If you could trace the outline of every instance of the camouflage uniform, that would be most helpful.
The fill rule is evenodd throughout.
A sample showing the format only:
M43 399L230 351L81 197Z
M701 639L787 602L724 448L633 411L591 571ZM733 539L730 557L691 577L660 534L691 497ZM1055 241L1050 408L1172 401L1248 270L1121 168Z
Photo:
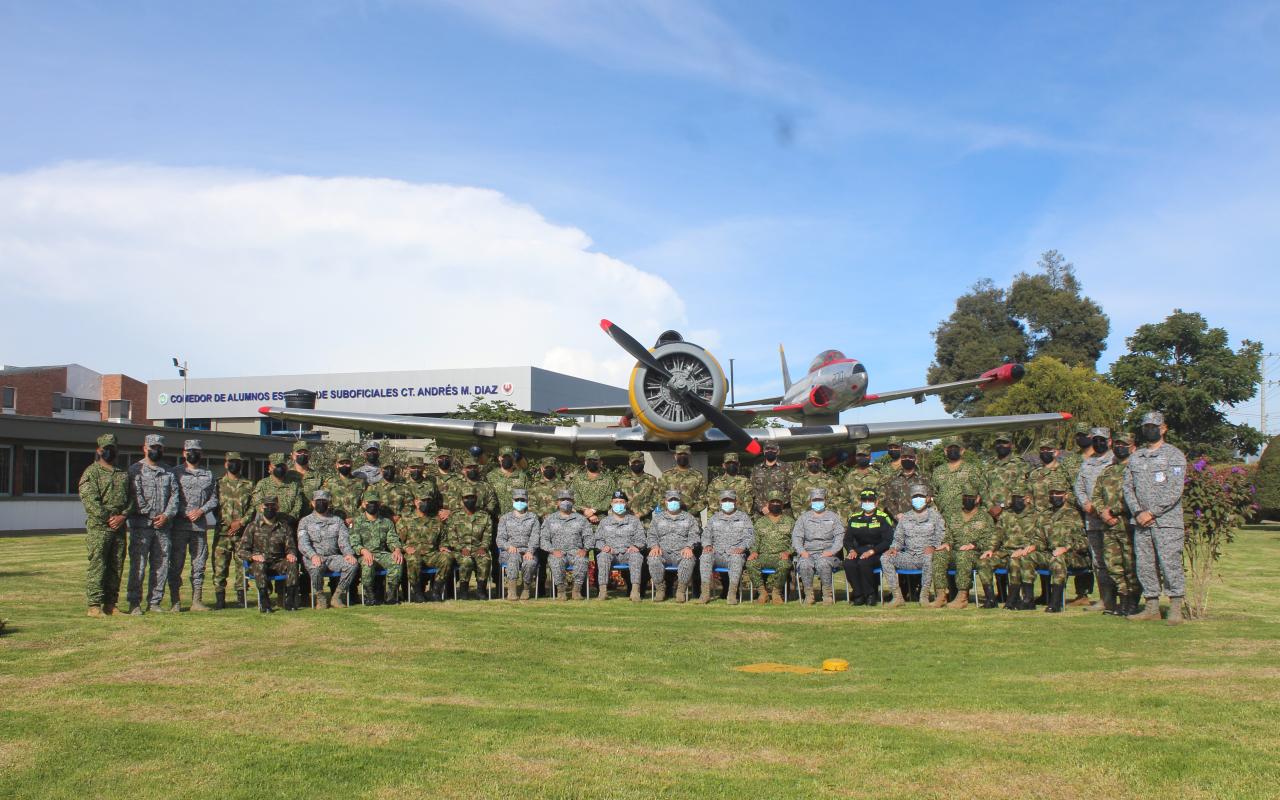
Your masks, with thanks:
M966 488L971 488L973 493L985 499L989 493L983 464L962 460L955 463L954 470L952 462L947 462L933 469L931 483L934 494L934 502L949 528L957 523L962 512L961 505L961 496ZM944 440L944 447L959 446L958 439Z
M523 581L525 598L536 592L536 583L538 568L537 551L541 542L541 524L537 515L530 509L522 513L512 510L501 516L497 525L496 544L509 594L518 582ZM520 487L514 487L513 492L521 491ZM516 553L509 552L510 548L514 548ZM527 501L527 489L523 495Z
M646 536L645 528L637 516L629 512L619 516L611 512L604 516L596 527L594 545L596 551L597 579L601 597L605 597L610 573L616 563L625 563L628 568L628 578L631 584L633 599L638 600L642 574ZM603 552L606 546L612 552ZM626 498L616 498L620 501Z
M926 548L935 548L944 542L945 524L941 515L935 507L927 506L921 511L917 511L908 504L909 511L897 517L892 547L881 557L882 587L887 587L895 597L895 603L899 603L901 592L897 569L921 569L922 583L919 599L922 605L928 602L928 590L924 577L933 575L933 554L926 552Z
M796 564L802 596L807 604L813 604L813 577L816 570L822 585L824 603L833 602L833 571L841 567L842 562L839 556L843 545L844 524L841 517L833 510L825 509L821 512L807 510L797 518L792 530L791 545L796 554ZM806 506L816 499L826 499L823 490L815 486L807 497ZM793 486L793 503L796 497Z
M896 519L906 512L913 510L910 504L911 494L911 487L915 485L923 485L931 497L934 490L929 480L919 473L918 469L909 474L898 468L896 474L884 481L878 491L881 507Z
M718 566L728 569L728 602L735 605L738 601L738 594L744 563L755 541L755 530L750 517L747 513L735 507L734 512L727 514L720 509L710 514L701 535L702 552L699 559L703 603L711 599L713 569ZM737 500L736 492L731 489L718 492L719 500Z
M436 483L433 477L426 474L424 465L419 461L410 463L408 473L403 479L402 484L411 493L413 500L411 506L424 499L434 499L438 500L439 496ZM413 475L414 471L418 472L418 478Z
M177 481L167 467L160 465L153 466L139 460L128 468L131 514L128 519L130 572L127 589L127 597L131 610L142 603L142 583L150 563L147 598L149 607L159 609L167 584L171 546L171 525L179 505ZM159 528L153 527L152 518L162 514L167 518L165 525ZM146 438L149 447L154 441L163 447L163 437L150 433Z
M855 466L848 471L843 480L841 488L844 495L849 501L851 505L850 515L857 513L860 496L861 492L865 489L876 491L878 496L882 479L880 474L869 467L865 469L860 469Z
M759 512L751 482L744 474L732 475L727 472L728 464L740 464L738 454L733 452L725 454L723 462L726 468L726 472L718 476L709 483L703 505L714 512L719 501L720 493L726 490L730 490L734 492L737 498L737 506L739 510L751 514Z
M548 479L541 471L548 468L557 468L557 463L554 457L549 456L541 459L539 466L539 476L531 482L528 490L529 496L530 509L542 519L557 509L557 493L568 489L568 482L557 473L556 478Z
M192 588L193 608L203 609L202 592L206 564L208 557L207 515L215 510L219 504L217 485L210 470L197 466L193 467L183 461L171 470L179 486L179 509L172 528L172 545L168 582L173 605L178 606L184 570L188 553L191 558L190 582ZM203 451L203 446L199 440L186 440L184 450ZM202 514L193 522L185 516L192 511L198 511Z
M1042 568L1048 567L1052 586L1064 586L1069 570L1084 569L1090 566L1087 545L1078 523L1078 514L1069 502L1057 509L1050 508L1040 512L1037 521L1037 565ZM1066 548L1066 552L1061 555L1053 555L1052 551L1059 548Z
M89 607L105 607L109 611L117 605L127 545L127 524L122 524L118 530L111 529L108 524L109 517L118 515L129 516L132 510L129 488L129 477L126 471L96 459L83 473L79 481L79 495L86 514L86 542L88 561L86 576L86 598ZM117 446L114 434L104 434L97 439L97 447Z
M339 581L334 593L338 598L346 595L359 567L358 559L349 563L344 557L355 558L356 554L351 545L349 530L341 518L331 513L322 515L313 511L298 523L298 548L305 568L309 575L313 593L317 598L322 595L325 576L331 572L339 572ZM312 559L318 557L322 562L317 565L312 563Z
M972 588L973 572L982 553L993 547L996 537L995 530L996 524L985 510L978 506L969 512L959 511L950 523L945 521L944 545L949 545L951 549L935 554L932 563L932 584L939 597L946 594L948 586L948 569L954 569L957 592L966 593ZM984 583L990 584L992 565L987 563ZM961 550L967 546L973 546L968 550Z
M570 489L573 493L575 501L575 509L584 514L587 508L596 510L598 521L607 514L613 494L617 489L612 476L602 468L593 479L585 468L570 481ZM599 453L593 450L586 453L586 459L599 459Z
M665 597L666 567L676 567L678 585L677 600L683 603L695 564L694 555L685 556L682 551L699 545L701 527L696 517L684 510L673 513L665 509L655 514L648 530L647 546L649 551L647 562L652 581L659 600ZM667 490L663 499L680 500L677 490ZM653 548L659 548L661 552L658 556L652 553Z
M360 511L364 493L367 485L363 478L354 476L345 477L340 474L335 474L325 478L322 488L329 492L331 499L331 510L334 514L343 518L349 525L354 524L356 517Z
M295 535L289 522L281 515L270 521L259 515L245 529L240 541L237 556L243 561L248 561L251 574L259 592L259 600L265 611L272 607L268 596L274 575L284 575L285 582L279 593L292 592L297 586L299 574L298 554ZM252 559L254 555L263 556L263 561L259 562ZM289 561L287 556L293 556L294 561Z
M637 473L630 470L630 464L639 463L642 467L645 459L643 453L636 452L630 455L627 468L615 475L615 486L627 494L629 510L643 522L651 520L660 500L661 492L657 478L643 471Z
M810 493L815 489L824 490L827 507L841 520L846 519L849 511L849 503L839 480L826 472L811 473L806 468L805 472L793 480L790 499L792 511L808 510ZM810 459L821 458L820 451L813 450L806 453L806 462Z
M474 493L477 503L477 509L490 516L491 522L498 515L499 507L497 498L490 484L481 477L472 480L465 474L468 469L480 469L474 458L468 456L464 461L464 474L446 480L441 488L442 496L442 507L452 512L463 511L462 496Z
M1125 502L1135 518L1135 542L1136 570L1146 600L1158 599L1162 584L1165 592L1179 607L1185 592L1185 578L1182 561L1185 538L1182 497L1186 475L1186 456L1177 448L1165 441L1159 448L1145 446L1133 453L1127 462L1123 484ZM1137 516L1146 510L1156 518L1150 526L1136 524Z
M541 549L549 553L548 562L550 569L552 586L568 588L566 561L572 566L572 591L575 598L581 597L587 578L588 561L585 550L592 545L593 537L592 527L585 517L575 510L566 515L558 510L547 515L541 526Z
M766 513L754 519L756 538L751 554L755 558L749 558L745 564L746 571L753 585L763 592L775 594L775 602L782 602L784 588L787 584L791 568L791 559L782 557L791 555L791 534L796 520L784 510L775 520ZM781 490L771 490L765 498L786 502L786 497ZM775 570L773 574L767 576L762 573L765 568Z
M460 506L458 510L453 510L445 524L445 546L450 550L457 568L457 576L460 587L468 586L473 572L476 576L478 593L487 591L487 582L492 565L490 550L494 529L493 519L489 513L478 506L473 513ZM491 494L486 483L484 488Z
M216 594L225 594L229 568L234 562L235 588L242 595L244 578L242 562L236 555L240 538L254 515L252 503L253 482L246 478L233 475L228 472L218 482L219 507L218 512L218 524L212 544L213 580ZM241 461L239 452L228 452L226 461Z
M403 517L396 528L404 549L404 566L408 576L411 596L416 595L426 569L435 569L435 583L441 587L449 577L454 564L454 554L439 551L444 543L447 523L434 514L428 515L416 511L411 515Z
M1006 554L1010 597L1015 597L1018 591L1017 587L1024 584L1033 586L1036 582L1036 560L1033 554L1022 557L1012 556L1013 552L1037 543L1037 530L1039 515L1027 501L1022 512L1013 511L1012 505L1001 514L997 530L997 549Z
M290 524L295 524L300 517L303 506L302 493L302 484L296 473L287 472L282 480L271 474L261 479L254 485L253 504L255 508L261 505L264 497L273 497L277 499L279 513L288 518ZM274 452L268 459L272 467L285 464L284 454Z
M1134 523L1124 498L1124 478L1127 462L1114 462L1099 475L1095 483L1091 500L1096 510L1108 509L1118 521L1116 525L1103 530L1104 564L1118 594L1126 597L1140 595L1141 589L1136 572L1134 546Z
M305 469L296 462L300 453L309 455L309 448L307 442L298 439L292 446L294 462L290 469L291 473L297 476L302 486L302 507L300 511L300 517L313 513L312 498L315 492L323 488L323 477L312 465Z
M499 510L504 513L509 509L513 490L518 489L528 490L530 482L525 472L516 467L514 460L515 454L513 448L505 446L499 449L499 460L504 457L512 458L512 469L509 473L503 470L499 464L486 474L485 479L491 487L498 502Z
M364 603L369 606L373 601L376 574L380 568L386 571L386 600L390 605L398 602L399 587L403 571L402 565L395 562L393 551L402 551L403 547L394 523L389 519L381 517L371 520L367 514L361 513L350 531L350 546L360 559L360 570L361 590ZM372 555L373 564L364 564L362 550L366 550Z
M380 515L398 524L401 519L411 516L414 512L414 492L398 476L390 480L384 476L383 480L368 487L365 491L363 497L363 502L374 501L380 502Z
M706 479L702 473L694 469L675 466L664 471L659 482L659 486L663 493L673 490L680 493L685 510L698 517L706 508L705 498L706 494ZM677 455L690 454L692 449L685 445L680 445L674 450Z
M984 505L1007 508L1014 488L1024 489L1028 470L1026 462L1012 454L1004 457L996 457L986 463L987 493L984 497ZM1011 442L1008 434L998 433L995 441Z
M789 504L791 495L792 475L787 465L779 459L772 466L762 460L752 468L750 479L753 497L759 500L767 497L772 490L781 492L785 503ZM761 507L756 507L755 512L762 513Z
M1056 459L1048 465L1043 464L1032 469L1028 474L1027 485L1036 511L1043 511L1049 509L1049 486L1063 481L1069 489L1075 475L1060 461ZM1046 439L1040 442L1041 447L1054 444L1052 440Z

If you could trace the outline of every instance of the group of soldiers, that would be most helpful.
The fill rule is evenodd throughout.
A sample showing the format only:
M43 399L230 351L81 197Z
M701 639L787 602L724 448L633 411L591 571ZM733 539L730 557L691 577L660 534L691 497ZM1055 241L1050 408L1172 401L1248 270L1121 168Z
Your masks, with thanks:
M503 447L492 464L472 452L438 451L430 463L411 459L403 476L375 440L365 443L359 467L348 454L337 455L332 472L317 470L305 440L269 457L270 474L255 482L245 476L240 453L226 453L224 476L214 480L199 440L186 440L177 466L164 465L164 436L147 435L141 460L121 470L114 434L99 437L96 459L79 482L87 517L89 566L86 593L91 617L115 612L127 547L129 614L164 610L179 611L188 556L192 611L207 610L202 589L209 551L207 518L216 518L212 536L214 608L226 607L228 578L234 575L235 603L245 605L242 564L247 562L263 613L273 611L272 585L284 610L298 609L300 588L308 588L317 608L342 607L358 576L362 604L398 603L402 594L411 601L443 600L450 591L486 598L489 580L499 580L508 600L535 598L545 569L553 596L583 599L593 567L599 598L608 598L610 574L625 573L633 602L640 600L646 567L656 602L666 600L671 577L675 602L714 599L719 575L729 603L737 603L744 572L763 602L785 603L794 570L800 601L834 603L834 574L843 568L854 605L875 604L887 589L892 607L905 603L899 576L905 571L921 574L920 603L941 608L967 606L975 573L981 583L983 608L995 608L1002 575L1006 609L1034 608L1038 575L1048 572L1047 611L1063 608L1066 578L1075 575L1076 604L1142 619L1159 618L1160 589L1171 597L1170 623L1180 622L1183 455L1162 439L1166 429L1159 413L1142 418L1140 450L1128 434L1113 437L1107 428L1077 429L1078 451L1060 455L1054 440L1041 441L1035 467L1014 453L1009 434L997 434L991 460L968 459L959 439L942 442L946 461L925 476L914 448L890 442L886 457L875 463L865 448L830 469L821 451L809 451L800 464L785 463L771 441L748 476L735 453L724 455L721 473L709 482L692 465L689 445L675 447L674 466L657 476L646 473L643 453L632 453L622 470L609 470L596 450L571 467L550 456L527 466L513 448ZM1095 574L1102 599L1089 601Z

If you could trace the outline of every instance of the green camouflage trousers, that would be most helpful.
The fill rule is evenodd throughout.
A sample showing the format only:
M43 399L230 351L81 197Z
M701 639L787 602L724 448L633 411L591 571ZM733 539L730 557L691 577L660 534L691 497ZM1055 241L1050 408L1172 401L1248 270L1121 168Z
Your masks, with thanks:
M1141 593L1141 588L1136 573L1133 537L1133 532L1126 523L1121 523L1104 531L1103 542L1104 559L1107 571L1117 588L1117 592L1122 595Z
M789 578L792 562L775 555L771 556L761 553L757 559L745 561L745 571L753 586L758 590L766 589L770 591L781 589L785 587ZM762 575L763 569L772 569L776 571L769 575Z
M403 568L402 564L396 564L391 552L372 552L374 563L367 566L361 558L360 563L360 576L362 595L367 598L373 598L374 584L378 571L385 569L387 573L385 577L386 594L388 598L395 596L399 591Z
M86 597L89 606L117 605L127 547L127 529L123 525L120 531L113 531L108 528L89 528L86 532L86 544L88 559L86 579Z
M214 536L211 551L213 575L213 580L215 591L225 591L227 585L229 568L234 564L235 587L242 586L244 581L243 565L240 559L236 557L235 552L239 545L239 536L232 537L223 532L217 532Z
M990 559L979 556L977 564L979 582L984 586L992 586L994 582L994 569L1005 567L1010 559L1009 551L998 550L992 552ZM1010 578L1012 581L1012 569L1010 569Z
M284 587L292 587L298 583L300 567L298 562L289 562L285 558L274 562L262 561L264 562L250 561L250 570L253 580L257 587L269 592L272 585L272 577L278 575L285 576Z
M446 577L452 569L454 562L454 557L452 553L444 553L437 550L425 552L420 550L413 554L405 554L404 567L409 579L411 586L418 586L424 571L430 569L437 570L434 577L438 580Z
M489 580L492 563L491 555L487 549L479 548L473 548L469 550L470 555L463 555L460 551L454 556L458 574L458 582L461 587L467 586L473 573L475 574L478 582Z
M935 552L932 559L932 582L935 592L946 592L948 585L948 569L954 569L956 573L955 580L957 591L967 591L971 589L974 569L980 554L976 549L965 551L953 550Z
M1037 568L1048 568L1050 558L1042 551L1037 551L1021 557L1010 556L1009 563L1009 582L1014 585L1025 584L1030 584L1034 585L1037 581Z
M1050 554L1048 559L1051 584L1056 585L1065 585L1068 570L1087 569L1091 566L1091 557L1086 547L1085 549L1069 549L1060 556L1054 556Z

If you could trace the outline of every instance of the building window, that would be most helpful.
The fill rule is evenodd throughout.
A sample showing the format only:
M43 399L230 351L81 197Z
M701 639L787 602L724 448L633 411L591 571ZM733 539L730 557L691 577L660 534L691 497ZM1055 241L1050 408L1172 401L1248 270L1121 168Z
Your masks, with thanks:
M16 387L0 387L0 410L11 411L16 408Z
M93 451L75 451L25 448L24 455L23 494L36 495L73 495L77 493L79 480L85 469L93 463L95 456Z
M312 430L312 423L301 423L270 418L262 418L260 422L260 435L266 436L273 435L279 436L288 435L295 436Z
M131 419L131 401L127 400L108 400L108 419Z
M211 425L211 418L188 418L185 422L186 429L195 430L208 431L212 430ZM163 427L172 428L183 428L183 421L180 417L175 419L164 419Z
M0 446L0 495L7 496L12 495L13 451L12 446Z
M101 409L101 401L99 400L74 398L74 406L75 410L80 411L96 412L100 413Z

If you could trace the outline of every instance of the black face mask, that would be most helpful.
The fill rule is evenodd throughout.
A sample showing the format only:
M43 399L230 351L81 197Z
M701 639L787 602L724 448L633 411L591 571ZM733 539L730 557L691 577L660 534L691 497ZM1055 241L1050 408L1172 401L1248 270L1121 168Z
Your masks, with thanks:
M1143 440L1149 443L1154 443L1160 441L1161 437L1160 428L1158 425L1153 425L1150 424L1141 426L1141 431Z
M287 475L287 468L282 464L278 464L273 466L271 471L273 476L277 478L282 479Z
M376 465L379 463L380 455L376 452L371 453L366 453L365 456L366 463L372 465Z
M412 479L416 481L421 480L423 473L421 469L409 469L409 474Z
M1084 449L1088 447L1092 444L1092 438L1087 434L1077 434L1075 438L1076 446L1080 449Z
M317 500L313 502L313 507L316 513L323 515L328 513L329 507L329 501L325 500Z
M234 476L239 476L243 467L239 461L226 462L226 471Z
M365 506L365 513L371 517L376 517L379 515L381 508L380 502L374 501L368 501Z
M1018 513L1022 513L1026 509L1025 499L1022 497L1016 497L1012 499L1010 506L1012 510Z
M341 465L337 467L337 472L344 477L350 477L352 473L352 469L351 465Z
M1099 437L1092 440L1092 444L1094 452L1099 455L1106 453L1109 448L1109 446L1106 440Z
M688 467L689 463L689 457L686 455L678 455L675 459L676 464L681 467Z
M105 463L110 463L115 460L117 453L117 448L112 445L107 445L100 450L99 458Z
M273 520L277 517L278 513L278 509L273 507L265 507L262 512L265 519L269 520Z
M1050 496L1050 506L1056 509L1063 507L1065 503L1065 497L1059 496Z
M190 451L184 454L184 459L188 465L196 466L201 460L202 454L198 451Z
M473 496L468 498L464 498L462 502L464 507L467 511L474 511L477 506L477 500Z
M500 456L499 463L502 469L507 470L513 469L514 461L511 456Z
M1047 465L1051 463L1055 460L1055 453L1052 451L1043 451L1038 454L1043 464Z
M586 469L590 472L598 472L600 468L600 462L597 460L586 460L585 465Z
M971 511L976 507L978 502L976 497L962 497L962 508L966 511Z
M869 466L871 462L870 456L865 455L858 455L855 459L855 465L859 468L865 468Z
M766 451L764 455L766 462L771 463L777 462L778 455L778 451Z
M948 447L945 451L945 457L950 462L956 462L960 460L962 456L960 448L954 447Z
M466 478L473 481L478 479L479 475L479 470L475 467L469 467L464 469L464 474Z
M806 467L809 472L815 474L819 472L821 468L821 462L807 462Z
M380 471L384 479L389 481L393 481L397 474L396 468L392 466L386 466Z
M1118 461L1122 461L1128 458L1130 454L1130 447L1126 444L1118 444L1113 449L1114 456Z
M451 459L446 457L438 459L436 463L439 469L446 472L451 469L452 463Z
M309 462L309 454L303 453L299 453L294 456L294 460L296 464L302 467L308 466Z
M909 472L915 469L916 464L915 460L904 458L900 460L901 470Z
M157 462L161 460L163 456L163 447L149 447L146 451L147 458L153 462Z
M556 474L556 469L553 467L544 467L541 472L544 478L550 480L555 478Z
M431 515L435 513L434 504L426 501L417 503L418 510L425 515Z
M640 474L644 472L644 462L634 462L629 465L631 472L635 474Z
M1005 444L997 444L995 447L995 452L999 458L1004 458L1009 456L1012 452L1012 446Z
M732 462L725 466L725 472L730 475L738 475L740 471L740 464Z
M901 456L901 451L897 449L888 449L887 452L888 455L891 460L898 460Z
M769 512L772 514L777 515L781 513L783 509L782 504L777 502L770 502L768 505Z

